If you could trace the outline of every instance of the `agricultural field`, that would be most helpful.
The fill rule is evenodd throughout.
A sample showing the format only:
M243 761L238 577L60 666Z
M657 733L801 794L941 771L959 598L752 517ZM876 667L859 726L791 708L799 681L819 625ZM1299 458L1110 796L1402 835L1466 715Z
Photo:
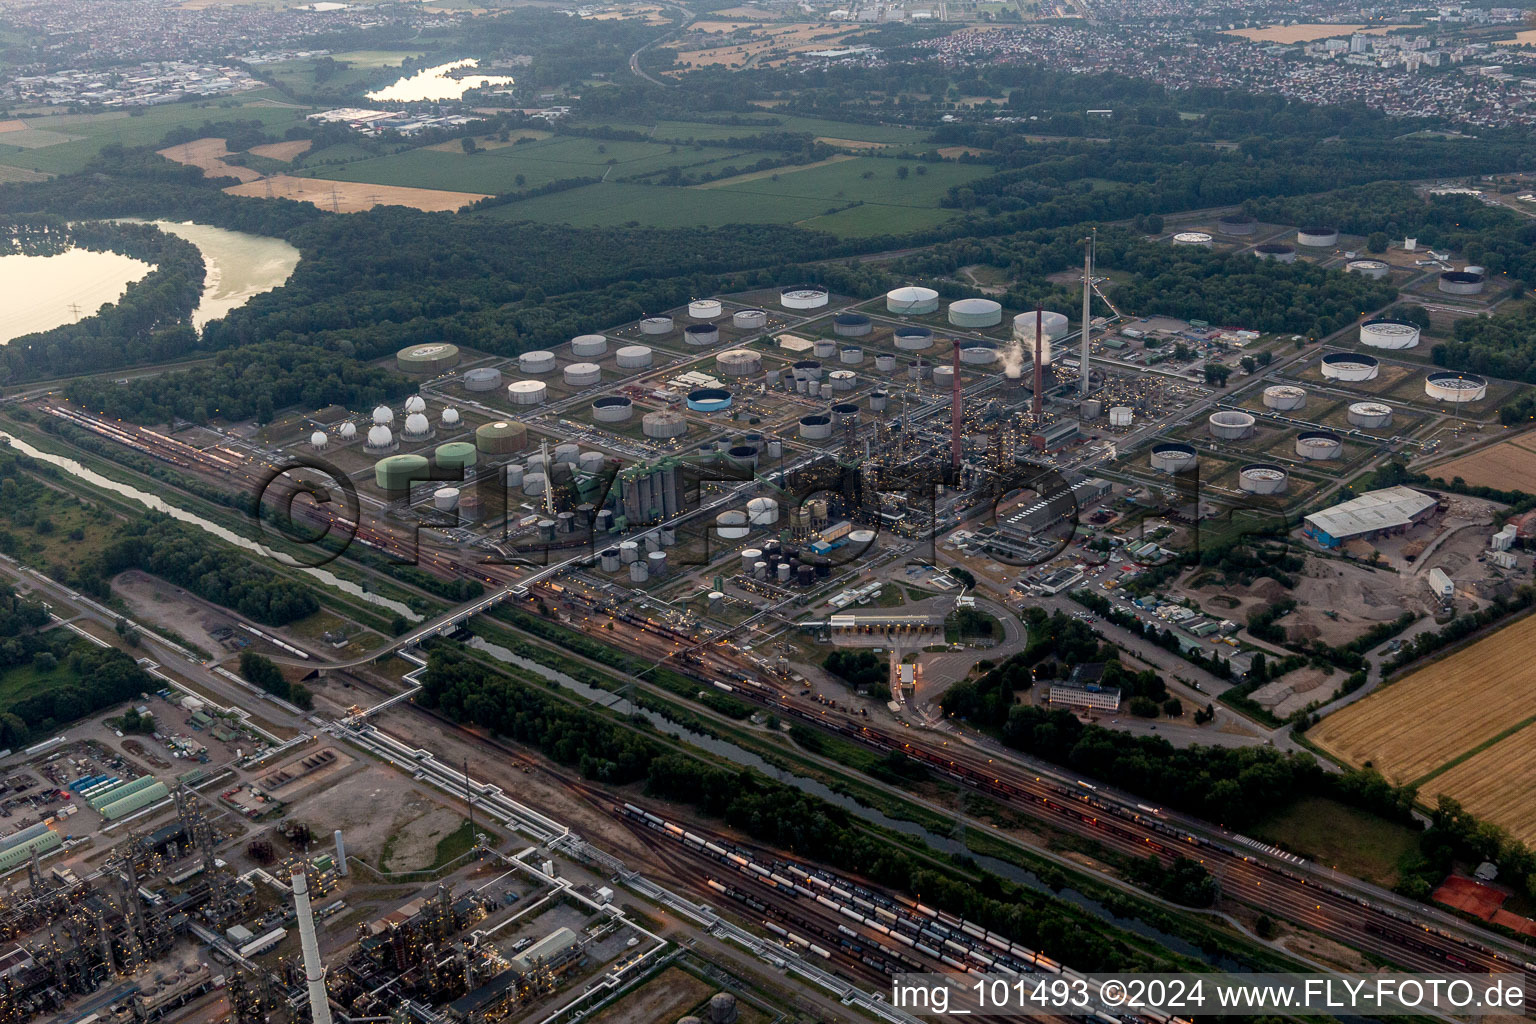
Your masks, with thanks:
M1536 666L1529 655L1536 638L1536 616L1529 616L1323 719L1307 735L1323 749L1356 766L1369 762L1394 784L1409 784L1490 743L1512 728L1531 719L1536 709ZM1500 763L1488 775L1503 776L1508 768ZM1488 748L1497 750L1506 740Z
M1458 477L1473 486L1484 486L1504 490L1517 490L1536 493L1536 433L1526 433L1441 464L1428 470L1430 476L1449 482Z
M805 51L835 48L846 38L861 30L858 26L803 23L770 23L739 21L702 20L692 23L685 37L670 48L676 49L678 68L666 73L677 74L702 67L717 66L736 69L752 66L776 66L789 60L793 54Z
M1536 844L1536 773L1536 728L1526 727L1511 734L1429 780L1421 788L1421 796L1430 802L1443 793L1457 799L1465 809L1480 819L1502 826L1514 837L1529 845Z
M322 80L317 75L318 59L311 58L273 63L261 66L257 69L263 78L271 80L284 89L292 92L305 93L322 86L327 92L355 89L360 90L386 80L391 76L381 73L386 69L397 69L407 60L422 57L421 51L350 51L331 55L331 59L347 66L332 72Z
M746 117L746 124L718 124L699 121L662 120L652 124L611 125L616 128L650 132L655 140L714 140L736 138L767 132L790 132L810 134L833 145L846 145L853 149L858 144L925 144L928 138L927 133L902 126L848 122L785 114L765 112L760 115ZM721 119L743 116L735 112L720 112Z
M320 208L342 213L358 212L382 205L406 206L429 212L455 211L488 196L480 194L299 177L283 174L224 189L226 193L237 196L282 198L308 202Z
M221 106L221 101L201 100L136 109L132 112L116 111L93 114L55 114L24 117L25 131L0 132L0 176L15 168L47 174L64 174L81 170L103 147L115 143L130 147L158 144L172 128L219 120L260 120L269 132L279 135L301 122L310 109L282 102L272 90L260 90L236 95L237 106Z
M198 167L209 177L232 177L243 183L257 180L262 176L257 170L225 162L224 158L234 155L227 149L226 140L221 138L202 138L156 151L159 155L172 161Z

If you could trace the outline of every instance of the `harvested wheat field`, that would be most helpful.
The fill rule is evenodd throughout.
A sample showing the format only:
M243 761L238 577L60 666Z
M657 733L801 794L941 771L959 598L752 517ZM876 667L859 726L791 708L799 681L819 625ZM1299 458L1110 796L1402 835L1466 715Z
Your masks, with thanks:
M1418 779L1531 716L1536 709L1536 661L1530 654L1536 639L1536 615L1527 617L1329 716L1308 732L1307 737L1324 749L1357 766L1369 761L1391 781L1400 785Z
M313 144L312 140L304 139L259 145L250 148L249 152L254 155L280 161L287 162L308 151Z
M283 198L310 203L318 207L342 213L360 212L381 205L405 206L428 212L455 211L489 196L482 194L367 183L304 178L287 175L276 175L265 179L227 188L226 193L238 196L264 198Z
M813 141L826 145L844 149L863 150L876 150L886 148L892 144L880 142L844 139L832 137L817 137Z
M1485 486L1503 490L1519 490L1536 493L1536 433L1525 433L1429 469L1429 475L1445 481L1459 477L1472 486Z
M1454 798L1479 819L1502 826L1514 837L1529 845L1536 842L1536 727L1527 726L1426 782L1421 789L1421 798L1431 801L1443 793Z
M159 155L173 161L201 168L209 177L233 177L244 183L252 182L261 179L261 173L253 169L226 163L224 158L232 155L226 146L226 140L219 138L203 138L157 151Z

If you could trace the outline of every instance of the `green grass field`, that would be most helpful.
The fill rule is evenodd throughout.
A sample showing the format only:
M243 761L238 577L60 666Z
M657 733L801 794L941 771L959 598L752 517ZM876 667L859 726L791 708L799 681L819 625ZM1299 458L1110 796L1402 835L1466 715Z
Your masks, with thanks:
M387 51L365 50L331 54L335 61L349 65L346 69L335 72L323 83L318 83L315 76L316 58L279 62L262 66L261 72L277 82L285 89L305 94L322 85L327 91L368 86L389 81L389 75L382 73L385 69L398 69L406 60L423 56L421 51Z
M1418 849L1418 835L1408 828L1325 798L1305 798L1248 831L1255 838L1283 845L1287 849L1364 880L1389 887L1397 882L1400 859Z
M894 126L861 124L763 111L749 115L723 113L719 116L741 116L754 123L742 125L735 125L675 120L661 120L653 126L636 124L610 124L609 127L631 131L650 131L655 139L692 139L707 140L737 138L765 132L800 132L819 137L915 146L925 146L928 139L927 132Z
M57 175L81 170L103 147L115 143L127 146L157 145L173 127L223 120L259 120L276 136L302 121L309 108L273 105L282 98L269 88L236 95L232 100L203 100L154 106L130 113L117 111L98 114L26 115L30 129L20 134L25 145L13 145L0 133L0 175L6 174L5 166ZM52 144L37 145L40 138Z
M0 674L0 708L9 709L18 702L69 682L77 681L77 677L65 664L61 663L49 672L42 672L32 665L23 665Z

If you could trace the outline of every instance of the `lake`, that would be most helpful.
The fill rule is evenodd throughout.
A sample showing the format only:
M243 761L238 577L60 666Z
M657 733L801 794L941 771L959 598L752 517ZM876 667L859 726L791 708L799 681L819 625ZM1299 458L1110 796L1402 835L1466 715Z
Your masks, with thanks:
M242 306L254 296L275 289L287 281L300 260L300 251L282 239L245 233L189 222L153 221L154 226L194 244L203 255L207 274L201 301L193 314L193 325L200 331L207 324Z
M413 75L401 78L391 85L367 94L367 98L378 101L393 101L402 102L458 99L468 90L487 86L510 85L515 79L505 76L472 75L453 77L452 72L465 68L478 67L478 60L470 58L452 62L425 69Z
M14 254L0 256L0 344L30 333L49 330L96 314L102 305L117 302L130 284L139 281L154 269L151 264L116 253L71 249L57 255L41 256Z

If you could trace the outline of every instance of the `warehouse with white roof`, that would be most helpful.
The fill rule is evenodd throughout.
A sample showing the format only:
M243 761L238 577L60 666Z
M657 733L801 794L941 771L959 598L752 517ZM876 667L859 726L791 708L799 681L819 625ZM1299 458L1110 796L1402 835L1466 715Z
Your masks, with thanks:
M1426 520L1435 512L1439 502L1433 497L1404 485L1367 492L1350 500L1304 517L1304 534L1325 547L1337 547L1345 541L1360 538L1366 539L1403 530Z

